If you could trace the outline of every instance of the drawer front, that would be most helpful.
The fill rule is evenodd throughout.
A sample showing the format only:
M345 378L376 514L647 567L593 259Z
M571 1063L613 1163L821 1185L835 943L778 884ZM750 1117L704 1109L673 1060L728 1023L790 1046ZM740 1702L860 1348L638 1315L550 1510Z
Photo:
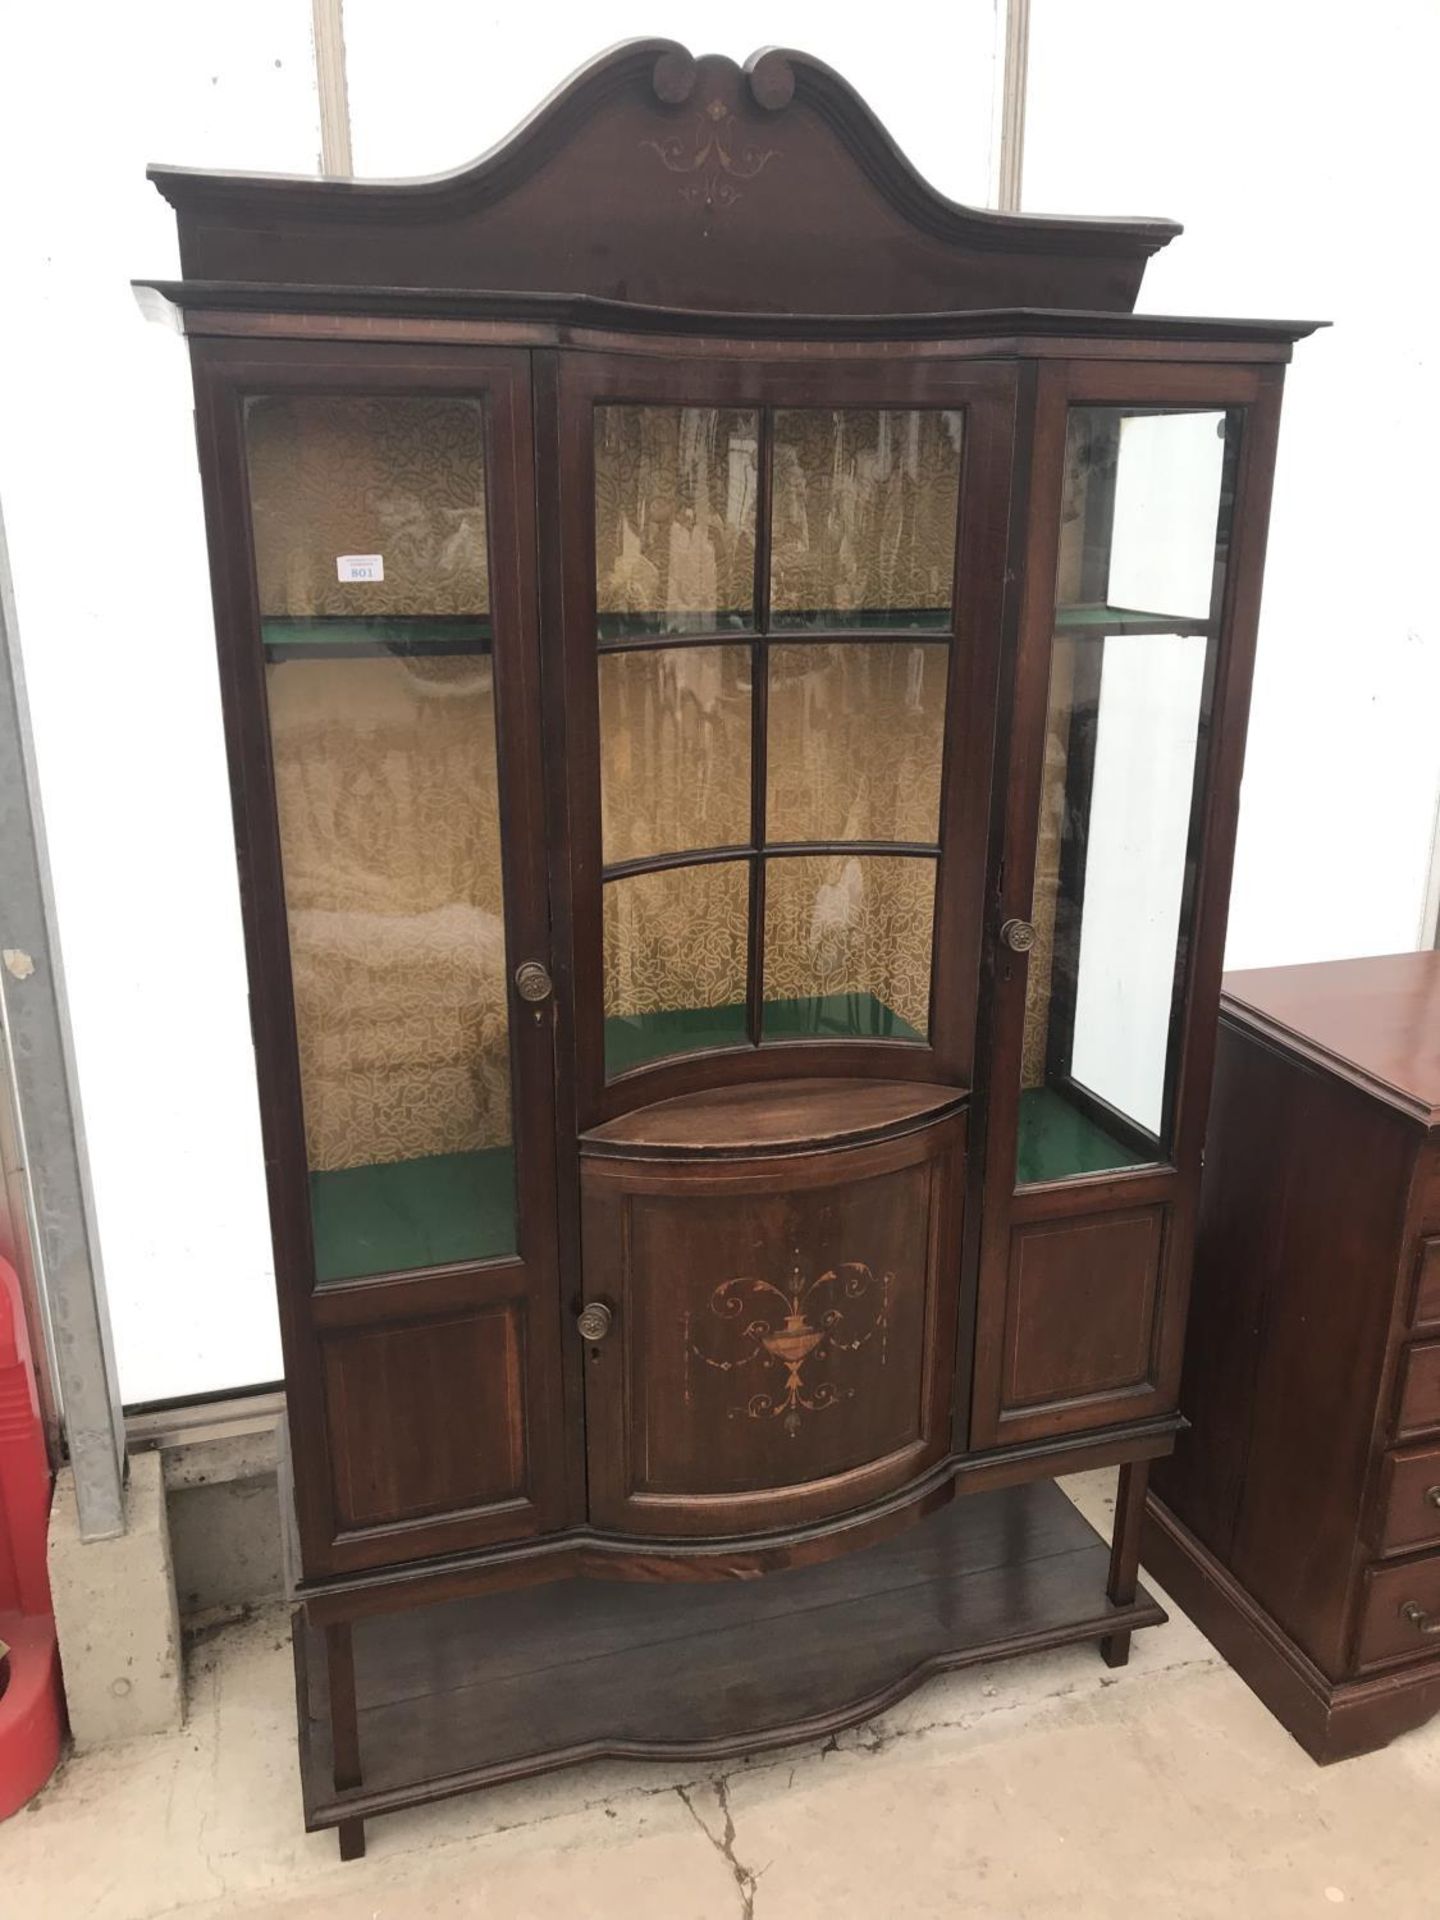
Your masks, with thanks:
M1416 1435L1440 1428L1440 1341L1408 1346L1402 1358L1396 1430L1398 1436Z
M1415 1331L1440 1330L1440 1233L1421 1240L1416 1265L1416 1273L1411 1320Z
M1440 1668L1440 1555L1431 1555L1419 1561L1393 1567L1371 1568L1366 1573L1357 1659L1360 1667L1367 1667L1404 1657L1429 1655Z
M1387 1454L1384 1464L1373 1539L1377 1549L1386 1554L1434 1545L1440 1548L1440 1444Z

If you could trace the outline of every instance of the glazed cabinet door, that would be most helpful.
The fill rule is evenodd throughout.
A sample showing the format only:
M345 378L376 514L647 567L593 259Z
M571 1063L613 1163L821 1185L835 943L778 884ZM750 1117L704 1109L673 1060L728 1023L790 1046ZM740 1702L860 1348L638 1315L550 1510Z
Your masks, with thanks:
M972 1443L993 1445L1168 1415L1174 1411L1209 1082L1279 396L1279 369L1055 364L1039 375L1008 769L1003 774L1005 838L990 926L989 1083Z
M204 342L195 344L198 408L251 976L252 1011L281 1302L301 1556L307 1578L474 1547L557 1525L567 1511L556 1260L552 1018L542 815L529 365L520 352Z
M547 645L564 652L564 744L551 758L570 841L555 896L576 1016L567 1059L581 1166L584 1377L590 1514L598 1524L642 1534L731 1534L821 1521L902 1487L948 1450L955 1367L965 1104L973 1063L990 768L1016 392L1013 368L903 354L871 361L797 347L699 358L565 354L552 365L559 567Z

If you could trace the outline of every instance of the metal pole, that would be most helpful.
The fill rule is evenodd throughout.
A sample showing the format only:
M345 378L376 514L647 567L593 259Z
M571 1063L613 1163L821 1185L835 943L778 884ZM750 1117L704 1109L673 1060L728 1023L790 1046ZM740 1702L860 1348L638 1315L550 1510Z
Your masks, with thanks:
M312 0L312 26L321 140L321 172L327 176L353 176L351 130L343 23L343 0Z
M1440 949L1440 801L1437 802L1430 868L1421 921L1420 946Z
M83 1541L110 1538L125 1533L124 1428L101 1270L31 734L4 527L0 516L0 1002L29 1186L38 1265Z
M997 208L1003 212L1020 212L1022 199L1030 14L1030 0L1006 0L1004 49L1001 82L1002 94L1001 129L997 187Z

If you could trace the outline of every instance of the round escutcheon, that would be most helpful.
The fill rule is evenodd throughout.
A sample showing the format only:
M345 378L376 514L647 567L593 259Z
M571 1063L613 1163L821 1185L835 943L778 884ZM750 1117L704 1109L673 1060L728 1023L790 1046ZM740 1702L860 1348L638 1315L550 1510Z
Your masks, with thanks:
M587 1302L577 1317L577 1328L582 1338L591 1343L597 1343L603 1340L612 1328L613 1316L611 1309L602 1302Z
M549 997L553 989L551 978L546 967L540 962L532 960L519 964L514 975L516 987L522 999L532 1003L542 1002Z

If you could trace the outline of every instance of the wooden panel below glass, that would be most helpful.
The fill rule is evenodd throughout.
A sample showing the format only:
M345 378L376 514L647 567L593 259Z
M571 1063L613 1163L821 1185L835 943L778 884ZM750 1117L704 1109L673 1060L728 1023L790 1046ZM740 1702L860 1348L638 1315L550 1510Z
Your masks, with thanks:
M1160 1205L1113 1213L1020 1224L1012 1232L1001 1374L1001 1420L1007 1421L1044 1411L1054 1430L1095 1425L1101 1395L1153 1393L1162 1271L1169 1208Z
M526 1492L525 1303L515 1298L484 1308L391 1324L368 1325L326 1333L322 1345L325 1410L330 1436L335 1519L344 1532L521 1500Z

